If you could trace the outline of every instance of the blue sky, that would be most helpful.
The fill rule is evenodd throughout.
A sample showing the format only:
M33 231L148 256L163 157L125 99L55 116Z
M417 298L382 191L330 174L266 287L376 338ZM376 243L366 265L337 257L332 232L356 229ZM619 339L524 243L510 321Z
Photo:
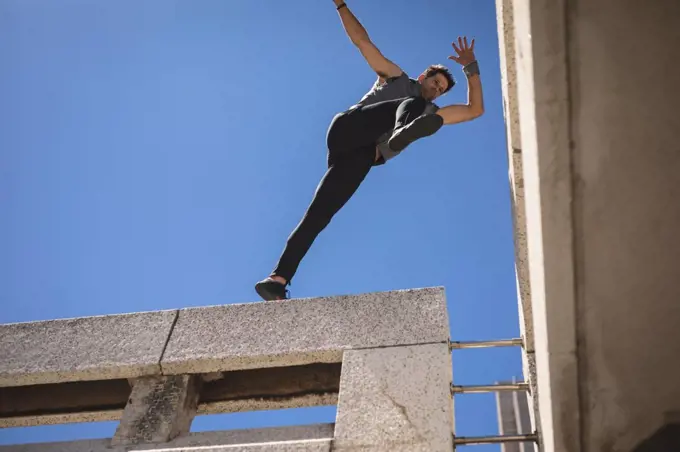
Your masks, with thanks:
M376 77L347 38L331 0L262 1L230 0L177 1L4 0L0 1L0 152L2 219L0 223L0 319L2 323L258 301L253 285L273 268L286 239L303 214L326 167L325 133L332 116L358 100L371 86ZM454 90L436 101L440 106L467 101L466 82L459 65L445 58L452 53L451 43L459 34L474 37L483 80L486 114L473 122L444 127L435 135L419 141L386 165L373 169L358 191L317 239L302 262L290 288L294 298L436 286L446 288L452 340L474 340L518 336L509 186L494 4L493 0L348 0L350 6L383 53L415 78L430 63L445 63L459 80ZM483 384L522 375L518 349L454 351L454 379L457 384ZM325 422L334 422L335 407L212 416L195 420L194 431ZM112 436L115 423L0 430L0 444ZM456 396L456 427L460 436L497 433L493 395ZM496 451L498 446L480 446L469 450Z

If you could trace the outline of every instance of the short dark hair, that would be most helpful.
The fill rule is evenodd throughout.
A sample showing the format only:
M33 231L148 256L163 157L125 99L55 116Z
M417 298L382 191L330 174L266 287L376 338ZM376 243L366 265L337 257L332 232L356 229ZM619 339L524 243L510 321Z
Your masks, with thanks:
M426 69L425 74L426 77L430 77L435 75L438 73L442 74L446 78L447 82L447 88L442 94L447 92L452 89L456 82L453 76L450 71L446 66L439 64L432 64Z

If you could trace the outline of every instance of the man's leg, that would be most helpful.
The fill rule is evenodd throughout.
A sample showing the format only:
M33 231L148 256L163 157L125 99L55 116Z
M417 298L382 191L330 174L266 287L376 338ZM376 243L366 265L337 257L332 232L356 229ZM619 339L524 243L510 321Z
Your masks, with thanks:
M411 98L402 98L374 103L367 106L363 106L335 116L329 127L327 135L327 147L337 155L354 152L355 149L371 144L375 145L382 136L393 129L401 107L401 115L408 111L413 118L423 113L426 104L423 98L421 102L410 102Z
M331 160L328 169L318 185L312 200L303 217L288 238L284 249L275 268L271 273L269 278L259 282L256 286L257 292L266 300L281 299L286 297L285 285L274 281L270 278L277 276L282 278L289 284L296 272L300 262L318 235L329 223L333 217L346 203L356 191L370 170L374 162L374 145L370 144L364 148L356 149L350 154L344 155L340 158Z
M318 186L314 197L303 218L288 238L286 245L277 265L268 278L256 284L256 290L265 300L286 298L285 286L290 282L300 262L319 233L325 228L332 218L350 198L368 173L375 160L375 145L382 135L396 127L402 127L417 121L422 115L427 104L423 98L403 98L390 101L385 101L362 107L334 116L327 134L327 141L329 152L329 168Z
M390 148L395 151L401 151L413 142L420 138L432 135L443 126L443 118L436 114L424 114L429 101L421 97L409 97L375 103L367 106L363 106L335 118L327 136L329 150L334 148L339 152L351 152L354 148L377 142L386 132L394 130L393 134L388 143Z
M423 114L427 105L427 101L421 97L414 97L403 101L399 106L396 112L396 118L394 126L394 131L388 142L388 146L394 151L400 151L406 148L410 144L418 139L435 134L443 125L443 118L435 113Z

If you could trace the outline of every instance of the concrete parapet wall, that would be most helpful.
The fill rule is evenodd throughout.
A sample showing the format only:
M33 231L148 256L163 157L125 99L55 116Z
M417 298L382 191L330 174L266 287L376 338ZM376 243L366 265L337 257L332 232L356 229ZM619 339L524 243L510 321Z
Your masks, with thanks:
M372 347L423 343L446 342L448 338L448 320L443 288L427 288L321 298L294 299L283 302L261 302L166 311L68 319L0 325L0 387L136 377L165 374L199 373L323 362L341 362L343 350Z
M160 374L160 362L164 347L177 315L177 311L162 311L117 315L89 317L0 325L0 387L17 386L75 381L126 378Z
M341 362L343 350L424 343L446 342L450 334L443 288L431 289L407 290L323 298L295 299L283 303L277 302L242 304L181 310L161 364L164 374L195 373L296 365L318 362Z
M439 287L365 294L217 306L160 312L5 325L0 326L0 353L12 358L0 364L4 385L0 387L0 426L70 422L105 418L121 420L113 439L0 447L0 452L52 452L200 451L322 451L339 450L433 452L451 450L453 429L452 375L448 319L444 289ZM336 403L338 425L235 433L216 432L188 434L196 414ZM13 345L16 338L32 341L18 348ZM123 351L109 351L112 344ZM128 370L115 372L118 364ZM85 373L78 363L87 362ZM121 353L128 350L133 359Z

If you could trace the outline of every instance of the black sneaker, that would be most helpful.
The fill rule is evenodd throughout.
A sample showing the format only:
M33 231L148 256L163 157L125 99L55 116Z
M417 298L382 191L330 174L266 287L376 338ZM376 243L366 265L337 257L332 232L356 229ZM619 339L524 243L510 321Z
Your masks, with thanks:
M436 114L426 114L418 117L408 124L395 130L388 142L389 148L394 151L401 151L417 139L431 135L438 131L443 126L443 118Z
M268 277L263 280L256 283L255 288L256 292L266 301L290 299L290 294L285 285L269 277Z

